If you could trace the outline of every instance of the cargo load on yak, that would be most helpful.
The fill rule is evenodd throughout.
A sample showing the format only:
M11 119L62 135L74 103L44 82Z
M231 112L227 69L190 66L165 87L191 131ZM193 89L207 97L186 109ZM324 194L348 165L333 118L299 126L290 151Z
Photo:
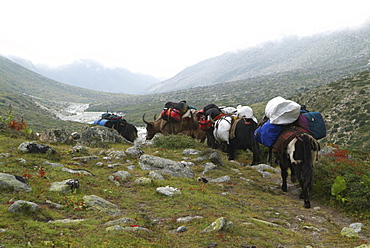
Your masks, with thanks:
M122 122L126 122L126 121L122 116L106 112L107 113L103 113L100 119L95 120L93 124L95 125L106 126L113 127L119 123Z
M244 106L238 105L237 108L231 107L227 107L221 108L222 114L218 116L216 121L214 125L214 129L213 133L216 140L221 143L225 141L229 145L229 141L235 137L235 130L237 122L242 119L252 119L257 125L257 119L253 115L253 110L248 106ZM247 123L249 122L244 122Z
M167 121L177 122L181 121L182 118L186 117L190 117L191 114L189 110L191 109L195 109L193 107L189 107L186 103L186 101L181 101L177 103L168 101L170 102L168 102L166 103L161 113L161 118Z
M269 119L271 124L275 124L282 125L292 124L294 122L299 118L301 107L299 104L293 101L289 100L287 100L279 96L270 100L267 104L265 110L265 116Z
M300 127L307 132L312 135L313 138L320 139L326 136L326 132L327 130L325 122L322 116L319 112L311 112L307 111L304 105L300 105L290 100L287 100L281 97L276 97L269 101L265 109L265 115L264 119L254 133L256 141L268 147L272 147L276 141L279 135L285 126L296 126Z
M320 139L325 137L326 135L327 129L326 124L323 117L320 112L310 112L306 110L305 111L305 106L303 106L303 110L301 110L301 114L298 119L298 126L299 126L306 130L316 139Z

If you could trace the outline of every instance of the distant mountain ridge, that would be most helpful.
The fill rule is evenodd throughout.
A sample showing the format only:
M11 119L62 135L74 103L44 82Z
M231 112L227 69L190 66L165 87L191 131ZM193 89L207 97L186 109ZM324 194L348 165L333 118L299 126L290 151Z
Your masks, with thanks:
M62 83L98 91L129 94L140 94L143 90L160 81L160 80L150 75L130 72L128 69L118 67L114 68L106 67L96 61L90 60L82 60L74 61L73 63L56 67L51 67L44 65L36 65L25 59L10 56L10 59L14 62L19 64L28 69L46 77Z
M237 52L229 52L219 56L202 61L183 70L174 77L156 84L145 90L145 94L161 93L192 88L198 86L204 86L211 85L222 82L228 82L248 79L256 77L272 75L297 70L305 70L311 74L313 71L318 74L323 70L327 71L331 70L338 71L327 78L327 82L339 79L344 75L340 74L343 69L356 73L364 69L368 64L370 57L370 20L367 24L355 29L345 29L325 34L318 34L307 37L289 37L279 41L269 42Z

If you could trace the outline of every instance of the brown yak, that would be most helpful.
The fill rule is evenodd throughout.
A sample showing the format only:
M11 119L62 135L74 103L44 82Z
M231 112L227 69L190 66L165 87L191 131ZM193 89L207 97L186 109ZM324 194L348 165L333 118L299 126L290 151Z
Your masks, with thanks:
M196 116L197 111L191 114L191 116L186 118L182 118L180 122L174 122L165 120L160 117L153 121L149 122L145 120L145 113L142 118L144 123L146 123L146 128L147 132L146 139L151 140L156 133L161 133L165 136L173 134L184 134L196 139L200 140L200 142L204 142L206 138L205 132L199 129L199 125Z

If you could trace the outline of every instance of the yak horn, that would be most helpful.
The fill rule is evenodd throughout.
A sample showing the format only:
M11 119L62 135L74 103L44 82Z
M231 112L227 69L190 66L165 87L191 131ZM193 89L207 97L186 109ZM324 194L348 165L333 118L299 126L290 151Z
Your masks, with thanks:
M209 115L208 117L209 121L213 124L215 124L215 120L213 120L213 118Z
M151 123L147 122L145 119L145 113L144 113L142 118L143 122L149 125L151 125Z
M154 116L154 122L157 118L156 117L156 113Z

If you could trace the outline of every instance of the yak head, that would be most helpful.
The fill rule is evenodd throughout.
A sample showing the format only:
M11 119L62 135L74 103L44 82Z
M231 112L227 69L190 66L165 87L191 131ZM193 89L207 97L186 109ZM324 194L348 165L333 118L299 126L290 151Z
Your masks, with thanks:
M146 125L147 134L146 135L146 140L151 140L154 136L156 133L160 132L160 123L161 119L156 120L151 122L146 121L145 118L145 113L142 118L143 121Z

